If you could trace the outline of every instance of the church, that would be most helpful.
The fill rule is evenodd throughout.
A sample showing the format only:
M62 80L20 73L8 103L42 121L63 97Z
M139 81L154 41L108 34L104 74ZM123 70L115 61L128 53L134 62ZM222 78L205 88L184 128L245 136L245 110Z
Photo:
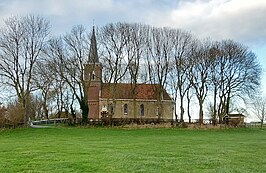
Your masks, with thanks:
M168 93L163 88L160 96L158 96L158 90L160 86L156 84L140 84L134 85L134 94L132 91L132 83L102 83L102 66L99 60L97 49L97 45L94 27L92 32L89 56L88 63L84 65L84 81L87 87L87 94L89 111L88 116L88 120L99 120L104 117L110 117L113 119L156 119L160 118L162 120L168 121L173 119L173 103Z

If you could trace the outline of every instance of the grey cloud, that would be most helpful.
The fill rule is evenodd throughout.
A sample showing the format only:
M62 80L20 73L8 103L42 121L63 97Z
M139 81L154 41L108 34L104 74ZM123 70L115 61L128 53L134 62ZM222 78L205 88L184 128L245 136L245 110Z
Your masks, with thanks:
M91 26L94 18L96 25L103 25L110 22L126 21L127 22L137 22L160 26L169 26L181 28L188 30L197 35L204 37L210 37L216 39L225 39L229 38L247 42L262 42L266 40L266 23L262 21L266 19L266 6L254 6L251 8L244 11L237 11L233 13L220 14L212 16L208 8L205 9L204 16L199 15L191 16L191 11L182 11L186 14L178 18L173 19L172 15L174 11L178 11L185 5L191 5L195 4L199 5L217 2L214 0L205 1L201 0L133 0L64 0L44 0L40 1L32 0L2 0L0 3L0 17L2 19L11 15L25 15L30 13L42 15L50 20L52 24L54 32L59 33L64 33L70 30L73 25L82 24L86 26ZM223 3L228 2L224 0ZM215 11L217 9L211 9Z
M187 28L191 27L191 29L196 28L196 32L200 33L204 36L211 36L218 39L222 39L229 38L238 40L242 42L262 42L260 41L266 42L266 23L262 20L265 20L266 16L266 6L264 7L260 7L256 9L244 11L235 14L229 15L223 15L219 18L213 18L200 21L196 22Z
M250 44L261 44L266 43L266 23L264 22L266 17L266 2L259 1L261 2L259 3L247 1L240 1L244 3L250 3L245 6L241 8L237 8L231 3L232 1L223 1L224 9L216 12L217 9L207 3L213 3L218 1L210 0L212 1L197 1L197 6L193 3L186 3L187 6L191 5L193 7L186 9L186 6L180 13L179 11L185 1L180 1L178 8L175 9L170 12L163 12L155 17L152 23L157 24L163 23L165 25L173 26L185 29L190 31L196 35L203 37L210 37L214 39L232 39ZM237 9L234 11L225 9L227 8ZM230 2L232 7L225 3ZM173 16L176 12L178 15L174 17ZM197 11L188 11L192 9ZM190 14L194 12L196 15ZM249 4L253 4L249 6Z

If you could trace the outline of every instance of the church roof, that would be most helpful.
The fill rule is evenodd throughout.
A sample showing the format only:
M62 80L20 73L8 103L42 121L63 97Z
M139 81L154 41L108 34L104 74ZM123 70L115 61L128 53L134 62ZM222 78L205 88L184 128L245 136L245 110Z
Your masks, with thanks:
M112 98L112 95L114 87L115 87L115 98L118 99L133 99L132 88L133 88L132 84L128 83L119 83L115 84L113 83L109 84L107 83L103 83L102 86L101 98ZM159 85L151 84L137 84L136 89L136 99L155 100L157 100L157 96L156 91L159 87ZM168 94L164 89L163 91L163 100L171 100L170 96Z

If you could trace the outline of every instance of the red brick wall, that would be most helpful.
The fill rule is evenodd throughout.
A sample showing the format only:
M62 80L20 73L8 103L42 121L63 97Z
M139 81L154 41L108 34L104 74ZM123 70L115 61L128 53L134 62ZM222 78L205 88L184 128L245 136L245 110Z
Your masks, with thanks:
M100 82L96 81L91 81L91 84L89 88L88 89L88 99L89 109L89 113L88 118L97 119L99 118L99 98L100 86Z
M87 91L88 93L88 101L89 111L88 118L91 119L98 119L99 117L99 95L101 87L101 80L102 72L102 68L100 63L95 63L97 64L88 64L84 66L84 79L88 81L90 81L90 86L89 86ZM92 75L94 76L89 76Z
M99 100L98 102L96 101L90 101L89 104L89 117L87 118L92 119L99 119Z

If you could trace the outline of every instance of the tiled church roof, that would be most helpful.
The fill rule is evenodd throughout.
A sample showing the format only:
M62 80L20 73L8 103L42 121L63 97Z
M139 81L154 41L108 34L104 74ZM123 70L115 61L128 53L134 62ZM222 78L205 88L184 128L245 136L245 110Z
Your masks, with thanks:
M102 88L101 97L104 98L112 98L114 86L115 88L115 98L118 99L133 99L132 88L133 88L132 84L120 83L115 84L111 83L111 84L106 83L102 83ZM156 100L157 100L156 89L160 88L159 87L159 85L151 84L137 84L136 89L136 99ZM168 94L164 89L163 91L163 100L171 100L170 96ZM116 84L116 88L115 86Z

